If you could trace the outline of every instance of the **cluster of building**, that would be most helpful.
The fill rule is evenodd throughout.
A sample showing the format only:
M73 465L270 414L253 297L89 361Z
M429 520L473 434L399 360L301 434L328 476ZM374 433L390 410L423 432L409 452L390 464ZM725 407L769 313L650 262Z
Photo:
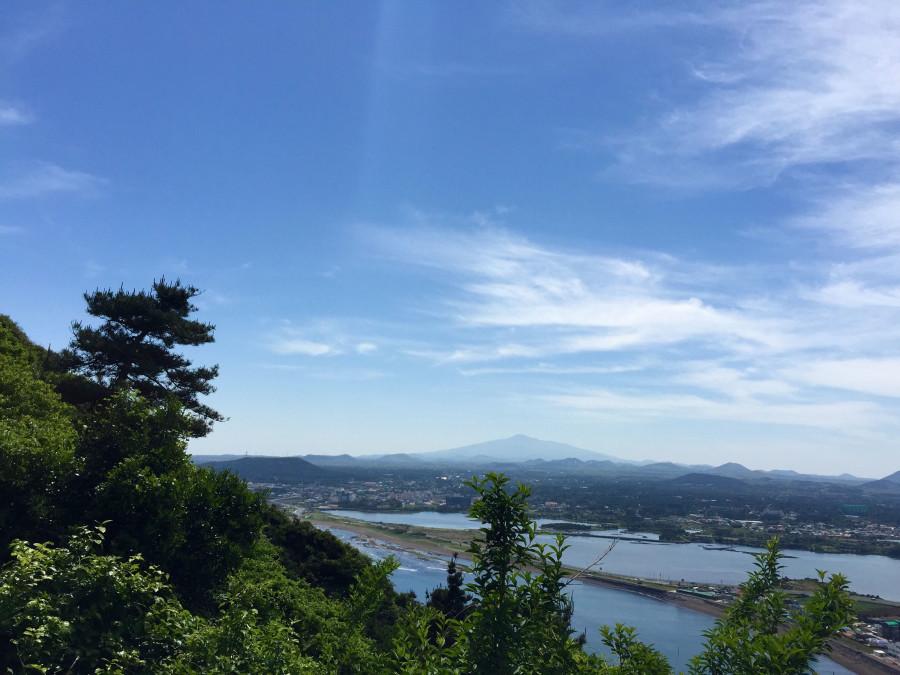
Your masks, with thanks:
M880 617L854 623L852 627L844 632L844 636L871 647L875 656L891 665L900 667L900 617Z
M900 617L878 617L856 622L842 633L844 637L855 641L869 648L878 661L892 668L900 668ZM729 586L688 584L681 582L675 589L675 593L702 599L726 606L736 601L738 588ZM790 596L787 605L793 608L800 608L802 601L800 596Z
M676 585L675 592L681 594L715 602L724 606L730 605L737 597L737 587L720 585L704 585L681 582Z
M460 511L468 509L472 501L472 492L462 484L462 478L447 476L425 485L416 481L390 480L347 482L340 485L317 484L265 485L275 501L309 509L350 508L365 510L406 509L442 509Z
M871 522L857 518L848 518L848 522L840 525L817 522L799 522L793 513L784 513L778 519L769 514L765 519L753 520L731 519L718 516L707 516L700 514L692 514L682 522L688 532L699 526L741 528L773 534L834 539L865 540L881 543L900 543L900 527ZM694 529L698 532L703 529Z
M847 524L838 526L824 523L789 523L767 524L766 530L794 535L822 537L841 539L866 539L881 542L900 542L900 528L889 525L875 523L859 520L854 520Z

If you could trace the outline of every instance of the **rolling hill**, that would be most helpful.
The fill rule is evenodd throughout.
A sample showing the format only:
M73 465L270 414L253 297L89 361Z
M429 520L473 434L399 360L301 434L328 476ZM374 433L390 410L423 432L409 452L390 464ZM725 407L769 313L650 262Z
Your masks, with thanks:
M740 491L747 488L747 484L741 480L730 476L705 473L689 473L667 481L671 485L681 486L687 488L706 490L710 489Z
M863 489L870 492L884 492L900 494L900 471L897 471L879 480L869 482L862 485Z
M218 470L229 470L248 481L257 483L300 482L327 475L328 471L299 457L263 457L255 456L232 460L208 462L201 465Z

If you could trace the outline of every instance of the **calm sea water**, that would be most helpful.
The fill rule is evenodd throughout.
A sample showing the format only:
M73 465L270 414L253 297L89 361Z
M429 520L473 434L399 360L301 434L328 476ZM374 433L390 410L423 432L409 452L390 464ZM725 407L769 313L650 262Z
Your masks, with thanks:
M603 561L602 570L617 574L663 580L685 580L700 583L715 583L736 584L744 580L754 561L752 554L761 550L750 547L736 547L732 550L713 550L700 544L666 544L649 541L620 540L611 554ZM900 560L874 555L822 554L796 550L785 550L784 574L792 578L816 577L816 569L843 573L849 578L852 589L858 593L876 595L900 602ZM477 529L480 524L461 513L418 512L412 513L376 513L342 510L338 514L363 521L402 524L445 529ZM564 555L564 561L573 567L590 565L609 545L609 540L575 535L566 538L570 547ZM541 519L538 523L555 522ZM656 536L644 534L648 540Z
M574 583L571 587L574 602L573 627L579 632L586 632L588 648L595 652L608 653L600 638L599 628L604 625L613 625L618 622L635 627L641 639L656 646L678 670L686 669L689 659L701 650L703 642L703 632L712 626L714 621L710 616L637 594L606 588L591 584ZM400 567L393 575L393 581L398 591L414 591L420 600L424 600L426 592L445 583L447 559L423 553L405 551L380 542L357 537L351 533L337 528L328 528L337 536L378 560L392 554L399 559ZM815 669L822 674L845 675L852 672L827 659L821 659Z

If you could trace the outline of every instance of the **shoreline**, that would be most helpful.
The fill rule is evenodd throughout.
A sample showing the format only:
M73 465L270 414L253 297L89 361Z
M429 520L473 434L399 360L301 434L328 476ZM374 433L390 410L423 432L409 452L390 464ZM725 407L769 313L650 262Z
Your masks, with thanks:
M735 550L734 546L764 550L766 540L757 538L736 540L732 536L726 539L704 538L672 539L646 539L625 534L620 536L596 534L563 528L543 529L542 534L563 534L569 536L580 536L607 539L615 539L663 545L699 544L705 547L720 547L725 550ZM900 561L900 553L896 554L879 550L871 551L845 550L828 542L809 543L805 542L792 542L782 537L784 551L797 551L808 553L834 555L877 556ZM441 514L459 514L464 512L456 510L450 510L439 507L419 507L408 509L384 509L372 507L368 509L359 507L364 512L403 515L428 510ZM556 514L537 514L534 518L552 520ZM347 507L332 507L336 514ZM752 555L750 551L735 551ZM785 558L797 557L786 554ZM608 525L611 529L619 526ZM559 520L566 523L571 521Z
M388 524L365 523L328 515L321 518L311 517L309 521L316 525L337 527L362 537L379 540L408 552L437 555L443 557L449 557L455 553L465 554L465 547L454 544L455 540L432 536L428 528L416 528L428 532L424 538L412 537L393 530L395 526ZM650 580L636 582L627 578L607 573L588 572L579 576L579 581L616 590L633 593L719 618L724 614L725 608L720 604L699 598L673 592L673 587ZM564 567L566 571L573 574L580 572L578 568ZM448 533L457 531L443 530Z
M364 538L376 540L410 553L448 557L454 554L465 554L467 541L475 531L447 530L404 525L365 522L318 512L303 515L306 520L319 527L332 527L350 532ZM579 577L579 581L620 591L632 593L718 618L724 615L726 607L720 603L675 592L675 587L650 580L636 580L632 577L627 578L600 572L586 572ZM837 663L860 675L882 675L900 672L875 659L855 643L835 638L830 643L832 651L826 655ZM573 574L581 571L567 566L566 571Z

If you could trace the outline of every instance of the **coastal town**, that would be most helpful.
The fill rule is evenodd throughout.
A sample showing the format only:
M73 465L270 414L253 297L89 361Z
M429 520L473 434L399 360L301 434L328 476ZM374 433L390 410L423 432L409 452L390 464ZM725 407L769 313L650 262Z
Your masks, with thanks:
M319 526L337 523L367 536L419 547L430 542L447 554L465 549L460 543L468 534L353 521L342 517L342 510L405 513L423 511L466 512L472 499L463 474L441 474L433 476L389 476L376 480L348 480L339 484L327 483L261 484L254 487L268 491L270 499L294 512L312 518ZM715 514L713 508L666 518L658 530L663 535L680 530L679 540L706 543L725 548L750 541L762 542L774 535L788 541L832 544L838 542L863 548L868 544L890 545L900 543L900 526L869 520L864 513L847 513L840 523L803 521L796 512L770 509L741 518L728 518ZM900 604L858 594L854 595L859 619L832 642L837 657L866 673L893 672L900 667ZM735 600L738 587L726 584L700 584L625 576L594 570L585 575L593 581L669 601L676 601L717 616ZM531 505L536 516L555 522L545 523L543 531L573 534L621 527L622 523L609 508L604 510L605 521L592 521L587 517L597 512L578 503L578 491L572 497L556 500L546 499ZM791 603L797 607L810 592L812 580L793 580L787 586ZM652 532L660 522L648 518L640 530ZM630 537L628 529L621 536Z
M900 524L876 520L862 508L846 505L838 517L828 521L810 520L804 511L773 507L767 501L757 505L749 504L743 512L729 507L729 515L722 515L723 508L719 500L712 498L685 503L684 513L654 514L651 503L634 502L626 506L599 502L595 491L584 497L584 491L567 489L558 478L556 489L548 490L539 483L537 492L545 498L532 499L531 508L536 517L574 522L589 522L601 529L623 528L657 533L662 541L693 542L726 545L760 545L773 536L777 536L789 547L825 552L878 553L900 558ZM427 510L459 512L467 511L472 501L471 491L464 483L470 476L461 473L413 474L397 472L371 480L358 480L351 478L335 481L256 484L257 489L267 490L273 501L308 510L349 509L376 511L404 511Z

